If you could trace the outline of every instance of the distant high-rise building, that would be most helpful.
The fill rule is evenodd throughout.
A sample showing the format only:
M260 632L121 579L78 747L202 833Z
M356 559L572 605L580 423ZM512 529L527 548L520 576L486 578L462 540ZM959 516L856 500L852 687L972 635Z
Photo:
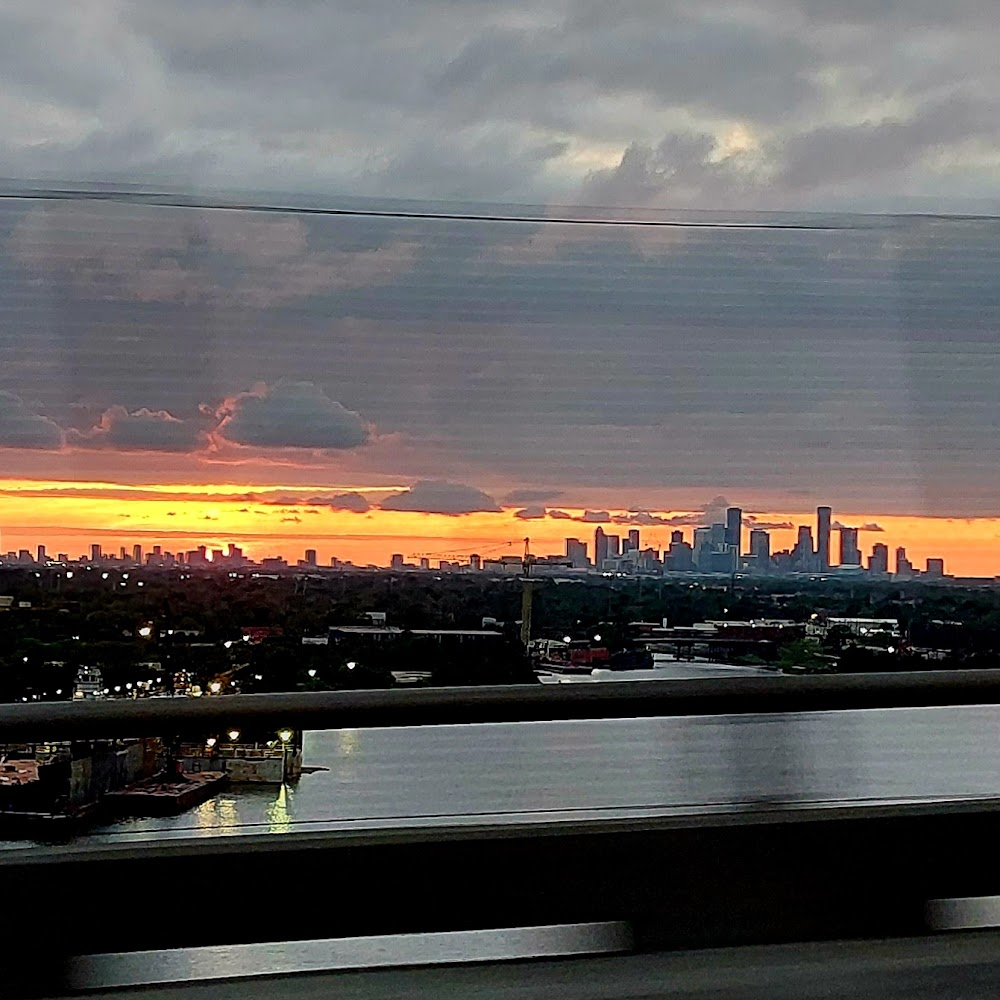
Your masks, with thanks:
M587 548L587 544L575 538L567 538L565 544L565 552L566 558L574 568L586 568L588 565Z
M815 570L815 557L811 527L807 525L799 525L796 544L790 553L792 566L797 572L809 572Z
M913 568L912 564L906 555L906 551L904 547L898 547L895 551L895 571L896 575L904 577L912 575Z
M736 507L731 507L726 510L725 543L728 546L736 546L738 553L741 545L742 509Z
M132 561L136 564L141 564L143 557L142 545L136 542L133 547Z
M693 559L697 568L703 572L709 571L709 557L712 551L712 529L708 527L699 527L694 530L693 553Z
M710 538L712 547L719 551L723 550L726 539L726 525L723 523L713 523L710 527Z
M482 560L480 554L471 554L469 558L469 563L472 570L476 571L480 571L482 567Z
M390 567L395 570L402 569L404 564L404 556L400 553L395 553L391 555L390 563Z
M763 570L767 568L770 562L770 535L766 529L755 528L750 530L750 554L754 559L754 565L756 569Z
M419 566L421 570L430 570L430 561L428 557L422 557L419 562Z
M693 552L692 546L683 540L683 533L675 530L672 534L668 552L664 554L663 566L668 572L691 572L694 568Z
M640 532L638 528L628 530L628 546L630 551L638 551L640 548Z
M614 558L618 557L621 553L619 536L615 534L607 534L608 556Z
M304 555L304 560L307 565L312 566L317 566L317 551L314 549L306 549Z
M152 551L153 557L160 558L162 555L162 545L154 545Z
M120 561L124 562L127 558L127 550L125 545L120 546L119 557Z
M886 575L888 572L889 560L889 553L888 546L883 543L875 543L868 564L868 569L870 573L877 575Z
M594 559L595 565L598 570L602 569L605 561L609 558L609 544L608 537L601 526L598 526L595 531L594 554Z
M817 511L817 553L818 571L823 572L830 569L830 550L832 509L828 506L818 506Z
M101 561L102 557L101 545L98 543L92 543L91 548L90 561L97 562Z
M40 564L44 564L47 560L46 546L40 543L37 547L37 562Z
M935 577L939 578L944 576L944 558L928 558L926 562L926 575L930 577Z
M858 528L842 527L839 529L840 539L840 565L845 566L861 566L861 554L858 545Z

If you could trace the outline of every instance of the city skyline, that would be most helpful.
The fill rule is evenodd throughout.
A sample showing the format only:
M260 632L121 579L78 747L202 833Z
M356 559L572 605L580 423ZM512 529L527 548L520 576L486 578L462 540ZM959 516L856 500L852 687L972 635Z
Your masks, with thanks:
M532 516L518 519L517 528L534 532L533 553L545 559L565 557L574 568L620 568L642 553L641 567L679 571L697 569L708 572L842 572L846 566L881 574L890 572L943 574L946 564L950 576L994 576L1000 574L964 572L950 565L940 546L932 552L910 550L881 525L874 522L850 525L831 519L831 507L821 504L814 513L814 524L772 521L732 505L697 512L653 513L649 511L613 514L607 511L531 511ZM344 554L353 539L331 538L325 547L316 541L294 554L290 549L291 538L284 535L282 549L245 548L232 541L201 541L194 545L170 544L170 536L181 542L188 537L179 532L158 541L151 531L143 541L91 541L83 552L36 538L15 548L4 547L0 528L0 558L8 564L117 562L130 565L173 565L177 562L204 566L253 564L414 568L456 567L467 564L471 555L476 561L516 560L527 534L499 542L494 538L453 539L449 551L426 550L427 537L414 535L410 541L424 543L424 549L358 559ZM540 524L555 514L559 529L573 523L580 525L575 535L553 536L551 528L539 535ZM839 559L831 560L824 550L830 546L829 532L837 535ZM370 555L377 546L406 539L399 535L368 541ZM862 533L873 539L870 552L863 552L857 540ZM796 539L782 550L781 539Z

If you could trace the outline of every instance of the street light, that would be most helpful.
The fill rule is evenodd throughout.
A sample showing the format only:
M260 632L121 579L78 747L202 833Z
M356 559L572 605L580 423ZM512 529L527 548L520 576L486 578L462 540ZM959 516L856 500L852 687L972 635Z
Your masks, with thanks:
M310 678L315 678L317 674L317 670L315 668L311 668L306 672Z
M212 694L218 694L221 690L222 686L219 681L214 681L209 684L209 689Z
M292 730L286 728L279 731L277 735L281 741L282 747L281 785L285 785L287 772L287 755L289 742L294 734Z
M239 739L240 731L236 729L233 729L228 731L227 735L232 743Z
M210 737L206 739L206 746L210 749L216 745L217 741L217 737Z
M348 670L354 670L357 665L356 661L349 661L345 664Z

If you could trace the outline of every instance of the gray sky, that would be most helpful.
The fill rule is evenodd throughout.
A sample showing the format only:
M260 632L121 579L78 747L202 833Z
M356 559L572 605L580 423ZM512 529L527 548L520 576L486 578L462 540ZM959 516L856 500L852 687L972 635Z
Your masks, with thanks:
M972 0L742 0L738 2L539 0L529 3L414 0L273 3L181 0L57 0L44 4L10 0L0 13L0 170L9 177L170 182L178 185L303 190L322 194L626 205L805 208L894 206L913 198L944 205L975 197L996 204L998 122L993 107L1000 80L994 46L1000 15L993 5Z
M638 218L753 222L748 228L635 228L255 214L100 203L5 202L0 209L0 453L8 475L122 480L419 483L430 505L473 497L562 493L564 504L682 506L719 492L805 506L820 500L879 512L997 514L1000 230L995 222L862 217L877 210L994 212L999 202L997 13L983 3L878 2L604 3L405 2L277 4L141 0L135 2L7 3L0 13L0 173L13 187L62 181L247 194L319 204L528 204L552 216L596 207Z

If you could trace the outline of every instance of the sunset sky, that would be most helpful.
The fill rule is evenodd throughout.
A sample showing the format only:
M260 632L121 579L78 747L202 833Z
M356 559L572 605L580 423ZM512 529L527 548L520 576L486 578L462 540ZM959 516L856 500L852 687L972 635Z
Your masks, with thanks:
M500 551L529 534L537 551L559 551L566 535L592 541L595 523L638 523L661 548L676 525L689 532L722 497L765 525L813 523L816 503L829 503L843 524L874 525L860 540L906 546L915 562L942 555L951 573L1000 574L1000 221L1000 124L993 108L1000 77L994 46L999 17L987 3L754 1L737 3L409 3L294 5L93 0L42 5L13 2L0 13L0 177L0 283L0 549L35 546L78 554L91 544L242 545L255 557L318 548L320 556L385 563L390 553ZM29 197L32 188L65 185L105 193L85 200ZM207 208L230 203L357 210L352 214ZM775 527L772 548L789 546L793 530Z

